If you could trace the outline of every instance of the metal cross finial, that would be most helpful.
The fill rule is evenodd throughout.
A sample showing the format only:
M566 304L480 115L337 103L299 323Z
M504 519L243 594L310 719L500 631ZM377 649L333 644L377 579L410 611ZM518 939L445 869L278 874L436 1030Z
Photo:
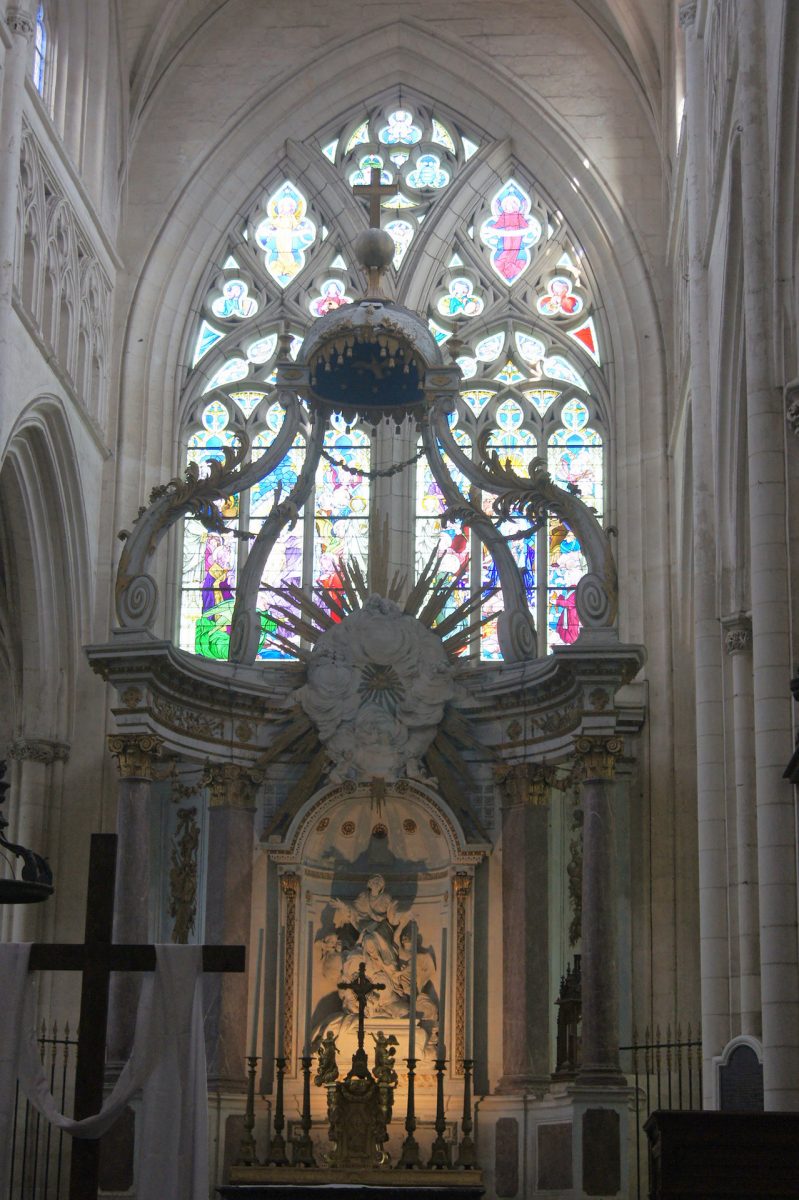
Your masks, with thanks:
M370 169L370 179L368 184L354 185L352 191L357 198L364 197L369 200L369 216L370 226L374 228L381 228L381 203L383 198L395 192L395 186L391 184L381 184L381 168L373 166Z
M366 1000L372 992L385 989L385 984L372 982L367 978L365 970L365 962L359 964L358 974L351 983L338 983L339 990L352 990L358 1000L358 1049L353 1056L352 1069L348 1078L353 1075L363 1078L369 1076L367 1055L364 1049L364 1020Z

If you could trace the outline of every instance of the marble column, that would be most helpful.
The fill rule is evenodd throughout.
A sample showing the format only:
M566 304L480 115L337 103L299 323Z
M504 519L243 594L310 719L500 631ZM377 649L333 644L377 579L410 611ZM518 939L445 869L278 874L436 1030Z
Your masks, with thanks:
M118 838L114 909L113 940L118 943L146 943L149 938L150 856L151 795L154 763L163 745L163 738L150 734L121 734L108 736L108 749L116 760L120 776L117 812L117 834ZM127 1060L132 1044L141 978L137 974L116 973L112 975L109 1005L108 1060L112 1070Z
M207 875L205 913L205 941L209 944L250 944L252 875L254 840L255 791L260 778L238 764L210 764L205 774L209 795ZM210 1086L225 1091L243 1090L245 1086L248 979L246 974L207 976L205 983L207 1010L208 1073Z
M547 769L535 763L519 763L504 770L502 782L503 1010L503 1073L500 1083L501 1091L543 1090L550 1084L549 1033L550 1005L555 1001L548 986L548 809L549 787Z
M53 810L52 782L53 764L66 761L69 756L69 745L48 739L22 737L15 740L9 748L8 757L16 762L14 798L13 840L45 857L51 857L53 853L49 840L51 814ZM45 916L44 905L17 905L12 908L11 940L21 942L38 940L42 935L42 922Z
M736 817L737 902L740 994L740 1033L761 1038L759 922L753 685L751 643L751 622L744 614L723 620L725 650L731 659Z
M584 735L574 739L578 768L582 770L581 805L583 812L582 940L581 963L582 985L582 1061L577 1077L579 1086L624 1086L626 1081L619 1064L617 933L617 909L618 895L616 874L615 823L613 808L613 784L615 762L623 747L622 739L615 737Z

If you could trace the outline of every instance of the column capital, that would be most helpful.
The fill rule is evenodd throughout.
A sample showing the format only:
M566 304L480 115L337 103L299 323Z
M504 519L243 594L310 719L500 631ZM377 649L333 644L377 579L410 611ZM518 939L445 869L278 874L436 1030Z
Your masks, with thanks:
M466 897L470 893L472 886L472 877L468 872L457 871L453 877L452 881L453 891L457 897Z
M8 748L8 757L15 760L26 760L49 765L57 761L67 762L69 758L71 748L69 744L47 739L21 737L14 740Z
M562 789L563 784L557 775L557 768L552 765L534 762L522 762L518 763L503 763L495 766L495 777L502 790L507 806L526 804L534 806L545 806L549 800L549 791L553 786Z
M107 741L109 751L116 760L121 780L133 780L152 781L154 760L159 756L165 739L153 734L113 734L108 736Z
M726 618L721 621L724 632L724 642L726 653L731 656L751 650L752 638L752 627L751 618L743 614L739 614L735 616Z
M35 28L35 21L31 13L24 9L16 6L8 7L6 15L6 20L9 30L13 33L27 40L32 38Z
M697 4L696 0L684 0L679 7L679 25L681 29L685 29L695 22L697 10Z
M287 872L279 876L280 881L280 885L284 895L289 896L297 896L299 889L299 875L293 872Z
M612 781L615 774L616 761L623 751L623 738L616 736L583 735L574 738L574 747L578 762L578 769L583 780L598 779Z
M251 810L255 808L255 791L263 779L263 773L234 763L225 763L207 763L204 772L204 782L209 790L209 803L211 808L221 808Z

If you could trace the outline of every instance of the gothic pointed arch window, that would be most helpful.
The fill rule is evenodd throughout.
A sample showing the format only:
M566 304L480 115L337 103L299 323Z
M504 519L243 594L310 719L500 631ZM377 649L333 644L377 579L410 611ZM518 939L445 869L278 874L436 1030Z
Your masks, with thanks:
M182 405L185 460L206 468L246 436L250 458L265 453L278 435L285 414L276 396L277 364L282 350L295 359L312 323L364 294L351 244L365 224L366 196L357 191L380 173L382 226L391 235L395 254L382 284L391 299L425 315L430 333L463 376L449 432L466 460L495 458L526 478L534 463L546 465L555 483L579 494L600 517L605 513L608 395L601 353L600 305L585 254L556 201L544 193L524 165L509 158L500 168L486 134L441 108L403 94L388 96L294 147L292 161L276 165L208 264L187 335ZM494 557L458 508L458 497L482 511L507 542L539 633L539 653L573 642L580 632L574 589L588 567L579 539L552 517L534 530L520 518L501 518L440 446L452 488L445 495L426 458L413 421L370 425L333 414L301 507L268 554L258 594L261 660L290 658L297 623L283 628L281 606L324 594L336 621L337 563L354 559L366 581L379 551L406 572L409 588L434 554L437 581L453 586L442 620L466 597L476 602L468 621L478 633L462 649L478 662L502 658L496 618L504 607ZM309 434L300 431L282 462L247 492L220 505L225 531L213 533L187 519L183 535L180 647L214 658L227 658L238 576L274 504L287 500L302 474ZM296 592L293 601L271 590L288 583Z

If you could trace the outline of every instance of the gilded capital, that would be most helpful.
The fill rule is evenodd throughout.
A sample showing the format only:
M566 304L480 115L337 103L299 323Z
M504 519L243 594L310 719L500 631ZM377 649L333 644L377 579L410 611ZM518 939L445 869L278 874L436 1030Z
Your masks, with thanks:
M453 879L453 889L457 898L464 898L469 895L472 887L472 879L471 875L465 872L457 872Z
M280 883L282 891L287 897L292 896L296 898L299 890L299 876L291 871L280 875Z
M575 738L574 745L578 761L578 771L583 780L596 779L610 781L614 778L616 762L623 751L623 739L616 736L581 735Z
M204 782L209 790L209 802L211 808L224 808L249 810L255 808L255 792L263 777L262 773L237 764L229 763L207 763L204 774Z
M557 776L556 769L550 765L533 762L502 764L495 768L495 774L502 790L507 805L527 804L542 806L549 803L550 788L562 786Z
M154 762L159 757L165 739L153 734L115 734L108 736L108 749L112 756L116 758L121 780L135 780L152 781Z

